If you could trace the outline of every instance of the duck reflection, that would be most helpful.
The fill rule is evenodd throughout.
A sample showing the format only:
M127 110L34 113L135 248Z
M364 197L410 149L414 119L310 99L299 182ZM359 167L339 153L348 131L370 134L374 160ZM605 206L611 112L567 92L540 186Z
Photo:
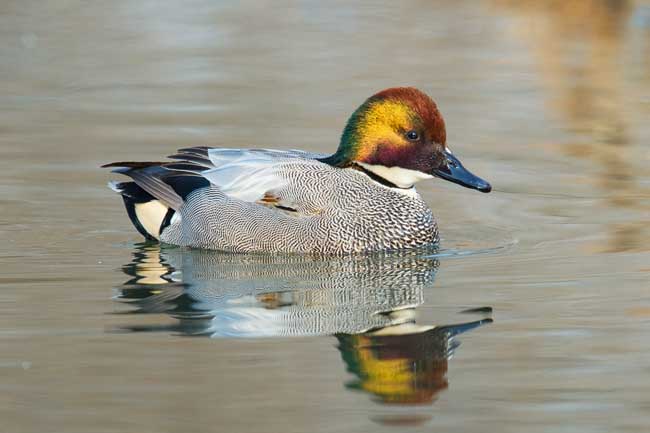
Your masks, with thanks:
M413 322L390 326L379 330L354 335L338 333L339 349L348 369L357 379L345 385L349 388L362 390L374 395L379 402L389 404L424 404L433 402L439 393L447 388L448 384L446 376L448 359L452 356L454 349L460 344L452 338L461 333L492 321L490 318L456 325L438 326L418 326ZM406 318L413 315L413 311L403 310L392 314Z
M356 378L345 386L370 393L378 402L389 404L421 404L433 402L438 394L447 387L447 363L458 343L453 339L457 334L492 321L488 318L456 325L438 326L421 326L416 323L416 307L423 303L423 289L432 283L439 263L431 254L436 252L432 249L358 256L316 258L296 255L241 255L177 248L162 248L158 245L142 244L135 250L133 261L122 268L131 278L117 289L116 300L133 306L126 314L166 314L175 319L172 325L159 326L153 325L124 326L120 329L134 332L169 331L185 335L235 338L324 335L334 335L338 341L338 348L349 372Z

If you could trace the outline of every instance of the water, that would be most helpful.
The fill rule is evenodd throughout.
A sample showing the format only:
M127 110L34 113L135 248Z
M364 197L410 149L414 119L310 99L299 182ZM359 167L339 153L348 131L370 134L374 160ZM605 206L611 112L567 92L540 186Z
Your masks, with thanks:
M650 149L650 5L647 1L485 2L288 2L284 4L189 2L182 3L123 1L104 3L73 1L41 2L5 1L0 8L0 347L0 432L222 431L233 432L501 431L506 432L645 432L650 421L650 291ZM438 217L444 237L440 252L345 259L237 256L144 245L127 220L120 201L105 185L110 176L97 166L110 161L156 159L188 145L293 148L324 152L333 150L348 114L367 97L381 88L405 84L419 87L436 99L447 121L449 145L469 169L493 183L494 191L486 195L434 180L418 187Z

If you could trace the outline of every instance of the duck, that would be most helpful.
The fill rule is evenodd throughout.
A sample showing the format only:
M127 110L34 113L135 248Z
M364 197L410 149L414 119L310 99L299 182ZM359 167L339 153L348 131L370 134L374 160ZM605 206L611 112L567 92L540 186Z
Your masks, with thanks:
M430 208L414 187L417 182L438 178L485 193L491 192L491 185L465 168L447 145L445 122L435 102L427 94L413 87L394 87L379 92L368 98L352 113L343 130L338 148L332 155L297 150L243 149L200 146L180 149L162 162L115 162L102 166L131 179L125 182L110 181L108 186L122 196L127 214L135 227L147 240L180 246L243 253L287 253L335 255L423 248L440 243L438 224Z

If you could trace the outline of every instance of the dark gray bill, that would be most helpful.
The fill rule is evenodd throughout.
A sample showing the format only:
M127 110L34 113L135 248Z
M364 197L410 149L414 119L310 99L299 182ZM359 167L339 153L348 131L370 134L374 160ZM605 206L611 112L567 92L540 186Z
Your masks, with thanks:
M446 159L445 163L440 168L433 170L432 174L437 177L456 183L460 185L486 193L491 192L491 185L484 180L476 176L463 167L461 163L454 155L449 152L445 152Z

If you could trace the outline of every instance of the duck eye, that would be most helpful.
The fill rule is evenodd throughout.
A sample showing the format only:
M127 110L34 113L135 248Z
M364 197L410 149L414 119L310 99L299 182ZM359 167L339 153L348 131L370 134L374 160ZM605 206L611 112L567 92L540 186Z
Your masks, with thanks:
M406 135L409 140L417 140L419 137L418 131L412 130L408 132L407 133Z

